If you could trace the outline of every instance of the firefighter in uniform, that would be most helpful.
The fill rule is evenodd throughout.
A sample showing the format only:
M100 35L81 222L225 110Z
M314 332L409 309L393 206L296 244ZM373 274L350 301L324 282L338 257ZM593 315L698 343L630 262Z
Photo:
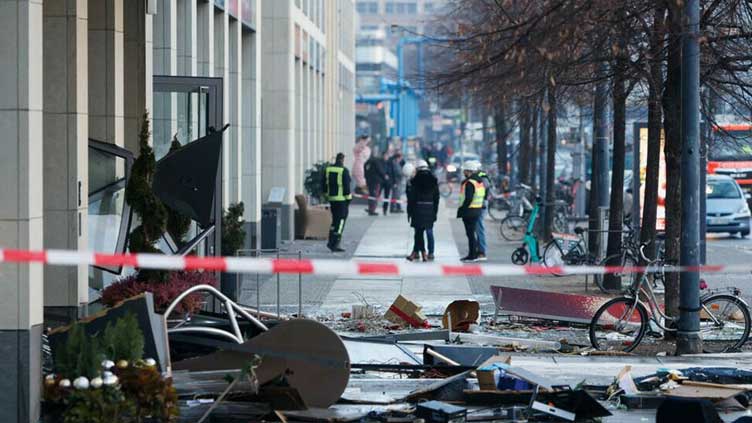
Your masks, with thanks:
M463 173L465 178L461 185L460 196L460 205L457 212L457 217L462 218L468 240L468 255L460 259L464 262L474 262L479 261L479 249L477 239L477 225L482 212L483 203L485 196L486 189L483 183L477 175L480 168L479 163L472 161L468 161L463 164Z
M330 204L330 210L332 217L332 224L330 228L327 246L332 252L341 252L345 251L340 245L343 231L348 214L349 204L352 198L350 189L351 183L351 179L348 169L344 167L344 153L338 153L334 164L327 166L324 173L324 182L325 196Z

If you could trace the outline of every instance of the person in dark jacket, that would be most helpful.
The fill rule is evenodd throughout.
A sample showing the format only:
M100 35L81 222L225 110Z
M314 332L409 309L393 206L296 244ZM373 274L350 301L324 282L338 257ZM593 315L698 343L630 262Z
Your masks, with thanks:
M323 177L324 194L330 205L330 210L332 217L332 223L330 228L327 246L332 252L341 252L345 251L340 245L343 231L348 214L349 204L352 198L350 190L351 180L348 169L344 165L344 153L338 153L334 163L326 167Z
M485 196L485 187L477 174L480 169L477 162L473 161L468 161L463 164L463 173L465 178L461 185L460 196L460 206L457 212L457 218L462 218L468 240L468 255L460 259L465 262L474 262L479 260L479 251L476 232L479 218L481 217L483 203Z
M484 184L485 190L485 195L481 215L478 221L476 235L477 233L478 245L478 261L487 261L486 252L487 243L486 245L485 226L485 218L487 214L489 201L488 201L492 184L491 183L490 178L487 173L482 170L482 164L476 161L476 164L481 170L474 175Z
M391 199L389 207L389 211L392 213L403 213L400 201L402 193L402 181L403 179L402 168L404 164L402 153L398 151L390 157L387 163L387 168L391 184Z
M377 198L381 195L381 190L389 180L385 170L385 161L375 155L372 155L365 164L364 168L366 180L369 192L368 209L368 213L371 217L377 215L376 209L377 205Z
M412 253L406 258L411 262L421 257L423 261L432 261L434 257L434 246L432 235L429 236L428 251L427 256L424 240L424 232L432 231L433 225L437 218L439 199L438 181L431 171L428 164L425 160L419 160L416 165L417 173L409 182L407 188L407 210L408 220L414 229L414 244Z
M381 164L382 164L385 177L381 184L382 203L383 215L386 215L389 209L390 201L394 191L393 190L394 172L391 165L390 155L386 151L381 158Z

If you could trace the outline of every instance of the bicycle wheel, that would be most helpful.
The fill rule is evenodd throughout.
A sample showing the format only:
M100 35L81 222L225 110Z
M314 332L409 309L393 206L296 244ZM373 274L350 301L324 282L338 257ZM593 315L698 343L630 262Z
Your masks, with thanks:
M517 216L509 216L500 221L500 233L503 238L508 241L520 241L524 239L527 228L527 220Z
M634 267L638 264L631 255L621 254L606 257L597 264L602 267L607 266ZM604 280L605 274L595 274L593 278L596 284L602 292L609 294L614 292L614 290L608 289L604 286ZM632 280L632 274L628 273L613 273L614 276L621 279L622 290L631 284Z
M489 216L495 221L501 221L504 217L504 211L510 209L504 205L504 201L499 199L492 199L488 205L487 211Z
M603 304L596 312L591 321L589 335L592 346L598 350L605 351L619 351L630 352L638 346L645 334L648 326L648 314L643 305L636 302L635 298L623 297L617 297Z
M443 183L439 183L439 191L441 196L445 198L449 197L452 193L452 186L451 184L446 182L441 182Z
M702 300L702 309L700 313L700 330L703 342L703 350L708 353L719 353L737 350L745 343L749 336L751 322L749 310L741 300L733 295L723 294L717 294Z

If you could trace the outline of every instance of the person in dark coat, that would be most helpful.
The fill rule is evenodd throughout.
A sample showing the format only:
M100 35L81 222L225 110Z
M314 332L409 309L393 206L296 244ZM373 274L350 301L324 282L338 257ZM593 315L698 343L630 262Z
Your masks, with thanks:
M408 220L414 229L414 244L412 253L406 258L411 262L421 257L423 261L432 261L434 257L434 246L432 235L429 235L428 255L427 256L424 240L424 233L432 231L433 225L437 218L440 194L438 188L438 181L431 171L428 164L425 160L419 160L416 165L417 173L409 182L407 186L407 212Z
M369 192L368 209L368 213L371 217L377 215L376 209L377 205L377 198L381 195L381 190L388 182L388 177L385 170L385 161L375 155L372 155L365 164L364 168L366 180Z
M397 152L391 156L387 162L387 173L389 174L391 186L391 198L389 206L389 211L392 213L403 213L402 208L399 201L402 194L402 183L403 177L402 172L402 168L405 163L401 152Z

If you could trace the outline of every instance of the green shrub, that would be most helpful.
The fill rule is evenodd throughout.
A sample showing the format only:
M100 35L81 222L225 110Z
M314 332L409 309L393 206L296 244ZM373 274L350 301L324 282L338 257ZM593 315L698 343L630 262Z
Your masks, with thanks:
M307 170L305 175L304 186L306 193L313 199L320 203L325 202L324 192L325 188L322 183L326 167L330 164L322 161L314 164L313 167Z
M231 204L223 215L222 224L222 255L227 256L234 256L238 250L243 248L246 236L246 232L244 227L245 221L243 220L244 204L240 201L239 203Z

